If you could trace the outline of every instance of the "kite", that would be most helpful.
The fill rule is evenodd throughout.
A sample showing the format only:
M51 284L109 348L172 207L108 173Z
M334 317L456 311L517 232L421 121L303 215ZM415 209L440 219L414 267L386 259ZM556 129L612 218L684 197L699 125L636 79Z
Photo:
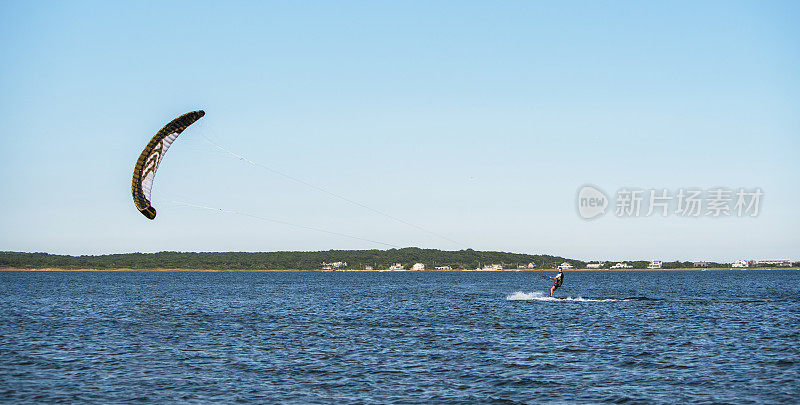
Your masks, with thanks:
M151 205L150 198L155 174L162 159L171 145L184 130L205 115L205 111L199 110L184 114L164 126L148 143L137 160L132 179L132 193L135 206L144 216L152 220L156 215L156 209Z

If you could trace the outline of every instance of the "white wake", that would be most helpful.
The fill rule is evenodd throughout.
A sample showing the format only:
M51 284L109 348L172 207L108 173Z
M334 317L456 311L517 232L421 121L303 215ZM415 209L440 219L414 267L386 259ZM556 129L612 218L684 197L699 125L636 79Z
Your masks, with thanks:
M538 291L527 293L519 291L507 296L505 300L512 301L534 301L557 302L606 302L625 301L628 299L596 299L577 297L571 297L561 298L548 296L545 292Z

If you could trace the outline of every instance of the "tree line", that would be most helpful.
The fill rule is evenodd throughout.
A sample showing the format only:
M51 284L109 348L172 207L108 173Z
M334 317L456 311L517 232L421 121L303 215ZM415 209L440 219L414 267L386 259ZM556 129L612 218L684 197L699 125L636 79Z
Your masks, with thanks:
M415 263L422 263L428 271L439 267L447 266L455 270L474 269L489 265L498 264L508 270L534 263L537 269L554 269L564 262L568 262L575 268L585 268L587 262L550 255L537 255L490 251L477 251L470 249L451 251L410 247L400 249L378 250L352 250L257 252L169 252L71 256L42 253L0 252L0 268L39 269L44 268L67 269L134 269L138 270L159 269L238 270L321 270L323 263L347 262L345 269L363 269L369 266L376 270L386 269L393 264L400 263L407 270ZM664 261L662 269L693 268L695 263L686 261ZM646 269L650 261L624 261L635 269ZM710 268L730 268L730 263L707 262L706 266ZM607 269L617 261L608 261L600 268Z
M473 269L487 265L499 264L506 268L515 268L533 263L539 268L555 268L566 260L576 267L583 267L585 262L555 256L472 250L446 251L445 250L412 248L381 250L337 250L306 252L300 251L270 252L169 252L71 256L40 253L0 252L0 268L19 268L24 269L47 268L70 269L170 269L235 270L282 270L287 269L308 270L321 269L323 262L347 262L345 269L363 269L369 265L376 270L385 269L396 263L401 263L407 270L415 263L422 263L430 270L440 266L448 266L454 269Z

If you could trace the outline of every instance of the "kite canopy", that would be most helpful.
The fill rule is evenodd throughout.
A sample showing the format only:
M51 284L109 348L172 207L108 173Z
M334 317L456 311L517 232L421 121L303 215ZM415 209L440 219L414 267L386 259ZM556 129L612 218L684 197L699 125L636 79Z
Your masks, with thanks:
M181 132L205 115L205 111L199 110L184 114L164 126L148 143L137 160L132 179L132 192L134 204L143 215L152 220L156 215L156 211L150 202L151 191L155 174L164 155Z

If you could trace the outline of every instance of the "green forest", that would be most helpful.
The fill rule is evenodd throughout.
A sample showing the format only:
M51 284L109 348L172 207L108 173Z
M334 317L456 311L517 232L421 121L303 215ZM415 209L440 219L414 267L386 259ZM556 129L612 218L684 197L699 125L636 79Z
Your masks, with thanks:
M0 268L36 269L41 268L76 269L191 269L214 270L321 270L324 262L347 262L345 269L363 269L368 265L378 271L399 262L408 270L415 263L423 263L429 271L438 266L448 266L454 269L471 269L497 263L505 268L515 268L535 263L537 268L554 268L566 260L576 267L584 267L584 262L556 256L523 254L472 250L447 251L413 248L381 250L337 250L306 252L299 251L273 252L169 252L71 256L42 253L30 253L8 252L0 253Z
M351 250L260 252L169 252L71 256L42 253L0 252L0 269L95 269L102 270L125 269L146 270L150 269L203 270L322 270L323 263L346 262L345 270L361 270L369 266L376 270L386 269L399 262L406 270L416 263L424 264L426 270L433 270L437 267L447 266L455 270L472 269L492 265L500 265L505 269L515 269L534 263L536 269L554 269L566 261L576 268L586 268L586 262L557 256L521 254L504 252L466 250L448 251L410 247L400 249L378 250ZM688 268L694 267L691 261L663 262L663 269ZM646 269L649 261L634 260L625 262L635 269ZM730 263L712 263L705 264L711 268L730 268ZM617 261L604 263L600 268L608 269Z

